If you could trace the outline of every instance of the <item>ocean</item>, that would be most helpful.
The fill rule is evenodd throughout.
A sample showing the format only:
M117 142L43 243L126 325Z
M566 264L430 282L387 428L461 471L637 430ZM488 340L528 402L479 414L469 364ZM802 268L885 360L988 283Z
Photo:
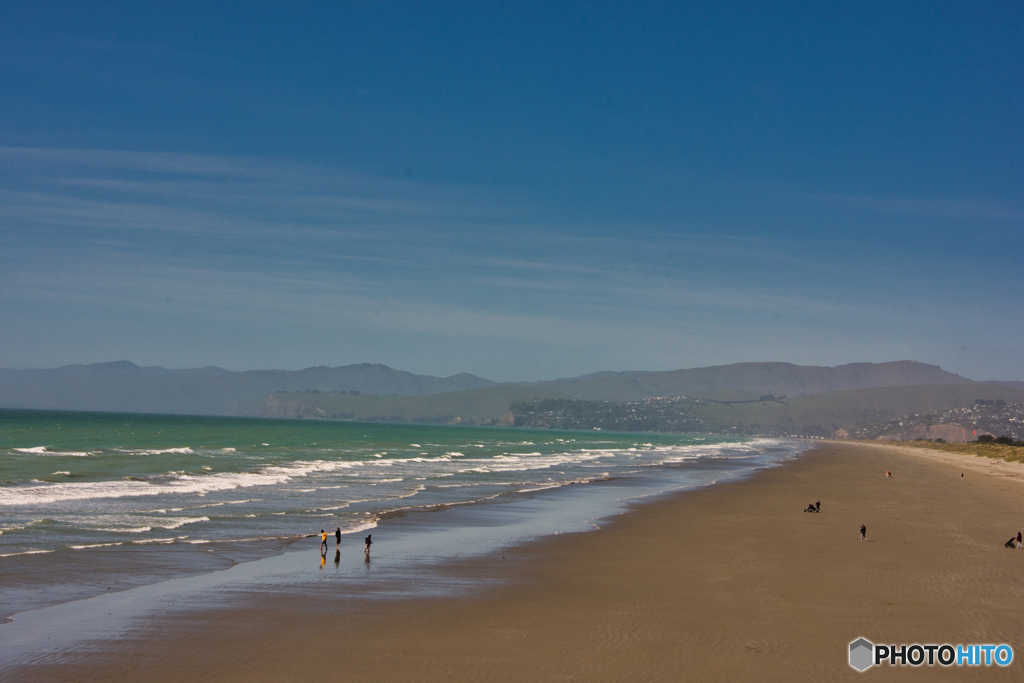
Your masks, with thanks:
M291 546L315 553L320 529L345 533L345 547L387 520L421 519L394 527L382 549L385 564L404 567L471 548L483 553L539 535L584 529L640 496L705 485L790 458L806 447L803 442L690 434L658 434L237 418L3 410L0 419L0 617L188 576L206 574L286 553ZM305 571L325 566L317 552L316 562L276 563L278 574L306 581ZM463 528L456 534L427 536L445 526Z

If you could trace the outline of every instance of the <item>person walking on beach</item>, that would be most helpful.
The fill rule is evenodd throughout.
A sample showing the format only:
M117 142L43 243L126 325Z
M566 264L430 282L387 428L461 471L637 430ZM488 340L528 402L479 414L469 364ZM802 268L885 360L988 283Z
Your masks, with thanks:
M1024 548L1024 545L1022 545L1022 533L1018 531L1017 538L1016 536L1017 549L1021 549Z
M320 533L321 533L321 553L326 555L327 547L327 540L326 542L327 535L326 531L322 529Z
M341 533L340 527L339 526L336 530L335 534L336 540L336 547L340 547Z
M365 538L365 547L364 554L368 559L370 555L370 546L373 544L371 539L372 533Z
M861 538L861 542L864 542L866 539L866 527L867 526L863 525L860 528Z

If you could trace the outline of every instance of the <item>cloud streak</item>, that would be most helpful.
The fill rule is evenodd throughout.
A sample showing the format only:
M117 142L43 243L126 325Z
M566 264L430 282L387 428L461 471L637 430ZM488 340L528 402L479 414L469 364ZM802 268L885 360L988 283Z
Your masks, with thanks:
M484 189L383 178L364 173L263 160L157 153L1 148L0 307L24 330L46 327L40 317L64 317L86 337L99 335L99 320L146 320L157 337L181 327L218 329L192 364L233 366L241 358L260 359L256 338L281 334L255 330L319 328L351 345L341 358L326 340L303 340L289 352L282 341L257 366L295 367L294 357L308 358L309 364L359 362L387 347L381 339L402 339L414 357L406 360L396 346L374 360L431 372L473 371L501 379L531 379L545 367L559 375L623 367L664 367L767 357L771 339L805 350L795 331L823 342L813 356L788 360L823 363L863 359L838 356L856 340L870 348L871 330L894 331L909 319L954 314L964 319L976 314L950 284L926 284L946 299L922 297L920 280L932 265L879 257L872 248L843 237L810 241L716 229L706 224L671 228L619 221L585 226L552 220L541 207ZM16 360L41 347L18 332L1 345L0 366L47 365ZM167 348L165 342L135 331L147 348ZM61 361L95 361L97 352L84 347L81 354ZM871 202L821 199L860 210ZM963 272L984 282L987 274L967 266ZM136 357L138 361L168 365L169 359ZM458 355L477 366L459 366ZM884 348L903 348L891 339Z

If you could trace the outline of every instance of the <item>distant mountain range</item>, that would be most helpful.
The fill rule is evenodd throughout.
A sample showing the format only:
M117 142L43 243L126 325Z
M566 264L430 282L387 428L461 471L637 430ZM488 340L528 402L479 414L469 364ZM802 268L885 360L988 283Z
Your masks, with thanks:
M422 395L493 386L495 382L464 373L444 378L415 374L376 364L364 364L336 367L313 367L298 371L268 370L233 372L218 368L171 370L159 367L141 367L126 361L86 365L72 365L50 370L18 370L0 369L0 407L121 412L144 412L177 414L256 415L266 396L275 392L334 391L384 395Z
M0 408L9 408L259 416L343 416L353 419L440 420L450 415L479 422L500 421L512 400L557 397L612 401L627 401L681 395L721 400L743 400L763 394L795 398L832 392L889 387L971 384L986 386L935 366L911 361L848 364L836 367L799 366L787 363L748 363L660 372L600 372L579 377L524 384L501 384L466 373L444 378L410 373L375 363L333 367L320 366L297 371L265 370L234 372L214 367L179 370L139 366L125 361L40 370L0 370ZM1024 382L999 382L1003 386L1024 390Z
M832 367L804 366L778 362L746 363L662 372L599 374L576 378L537 383L553 390L581 399L621 401L684 395L705 396L718 392L747 391L789 396L804 396L844 390L894 386L943 385L972 382L970 380L935 366L912 361L898 361L883 363L858 363Z

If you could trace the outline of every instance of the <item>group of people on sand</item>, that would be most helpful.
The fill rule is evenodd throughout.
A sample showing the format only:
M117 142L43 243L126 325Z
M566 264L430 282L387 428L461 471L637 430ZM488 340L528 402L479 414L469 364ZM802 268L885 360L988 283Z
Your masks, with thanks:
M321 543L320 550L322 556L326 556L328 546L327 541L328 535L326 531L321 528ZM368 534L365 539L365 545L364 554L368 561L370 555L370 548L372 544L372 534ZM342 532L339 526L335 531L336 545L336 549L340 554L340 545Z
M803 510L805 512L820 513L821 507L820 499L818 502L808 504L807 508ZM1024 548L1022 544L1022 536L1019 532L1016 539L1011 539L1007 542L1006 547L1013 547L1012 544L1016 542L1018 548ZM866 542L866 525L862 524L860 528L860 542ZM887 470L885 474L887 479L892 478L891 471Z

